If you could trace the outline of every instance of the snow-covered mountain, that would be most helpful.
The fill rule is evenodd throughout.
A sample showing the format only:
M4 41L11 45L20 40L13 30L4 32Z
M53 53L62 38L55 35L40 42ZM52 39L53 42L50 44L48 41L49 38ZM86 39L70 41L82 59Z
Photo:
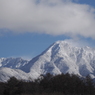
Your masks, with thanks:
M39 77L39 74L34 71L31 72L33 73L26 73L23 71L19 69L13 69L5 67L1 67L3 68L0 68L0 82L6 82L12 77L14 77L20 80L29 81L31 81Z
M5 82L11 78L12 77L16 77L18 79L22 80L26 80L30 79L29 75L24 72L23 71L18 69L14 69L3 67L4 68L0 68L0 80L1 82Z
M28 73L32 73L32 71L34 71L40 75L41 74L51 73L55 75L58 74L65 73L76 74L80 76L87 76L88 74L91 75L92 78L95 78L95 49L88 47L76 47L66 41L57 41L41 54L38 56L32 59L29 63L25 65L22 69L23 70Z
M28 61L23 59L19 57L20 58L0 58L0 67L6 67L14 69L19 69L24 66L24 65L28 63Z
M64 73L77 74L77 75L85 77L85 76L89 75L93 78L95 78L95 48L85 47L75 47L75 45L71 44L67 41L58 41L53 44L47 49L42 53L28 62L29 61L18 59L10 59L10 61L6 61L9 59L0 59L1 60L0 65L1 63L1 67L11 67L9 68L0 68L0 80L6 80L10 77L14 76L18 78L18 79L22 79L27 80L30 78L34 79L38 77L42 74L50 73L55 75L58 74ZM12 68L14 69L9 69ZM16 70L19 69L21 70Z

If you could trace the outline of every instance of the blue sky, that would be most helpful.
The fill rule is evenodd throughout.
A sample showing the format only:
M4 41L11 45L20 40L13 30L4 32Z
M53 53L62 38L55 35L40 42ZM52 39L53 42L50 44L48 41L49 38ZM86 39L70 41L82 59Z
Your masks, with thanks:
M8 34L0 37L0 57L18 57L29 58L29 59L34 57L35 56L39 54L45 50L47 48L53 43L58 40L63 40L71 38L63 35L61 36L53 36L45 34L30 33L26 33L24 34L15 35L13 34Z
M47 48L53 43L58 40L62 40L73 39L73 41L82 43L80 45L80 46L84 46L89 45L87 46L95 47L95 31L94 33L95 25L95 17L94 19L95 13L95 0L74 0L74 3L73 1L63 0L40 0L38 4L34 2L36 1L34 0L7 0L9 1L4 0L0 0L0 10L1 14L0 19L0 57L22 57L28 59L30 59L36 56L42 52Z
M91 6L95 7L95 0L77 0L78 3L91 5Z

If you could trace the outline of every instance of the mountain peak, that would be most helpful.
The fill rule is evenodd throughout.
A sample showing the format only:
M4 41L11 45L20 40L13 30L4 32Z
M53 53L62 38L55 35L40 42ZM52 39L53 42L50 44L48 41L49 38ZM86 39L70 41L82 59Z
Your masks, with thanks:
M71 43L67 41L63 41L59 40L60 41L56 41L54 44L54 45L59 44L61 46L67 46L71 45Z
M36 78L42 74L50 73L54 75L63 73L65 74L67 73L72 74L76 74L80 76L84 77L88 75L89 75L93 78L95 78L95 49L93 48L87 47L89 46L83 47L79 47L75 46L74 41L67 40L63 41L57 41L54 43L42 53L36 57L29 61L29 62L20 58L5 58L1 59L1 63L0 65L1 67L5 67L20 69L27 73L29 76L30 77L35 79ZM3 71L3 73L7 74L8 73ZM12 71L13 72L11 68L10 71ZM2 78L3 76L1 72ZM15 70L14 73L16 73ZM6 70L5 68L4 70ZM1 70L2 72L2 69ZM21 74L21 71L20 72Z
M64 48L68 49L73 48L83 48L77 44L79 43L75 43L74 41L70 40L64 40L60 41L61 40L57 41L51 46L54 47L56 46L58 48L59 46L60 49Z
M68 41L64 40L59 40L54 43L59 44L64 44L68 43Z
M57 41L54 43L47 49L41 54L38 56L32 59L28 64L29 65L25 65L26 70L28 67L28 73L32 73L32 71L34 71L39 74L42 74L51 73L55 75L56 74L65 73L76 74L80 76L85 76L89 74L89 75L93 75L95 71L95 63L94 65L95 61L94 62L95 58L95 50L91 48L87 47L81 48L83 47L76 47L71 43L68 41Z

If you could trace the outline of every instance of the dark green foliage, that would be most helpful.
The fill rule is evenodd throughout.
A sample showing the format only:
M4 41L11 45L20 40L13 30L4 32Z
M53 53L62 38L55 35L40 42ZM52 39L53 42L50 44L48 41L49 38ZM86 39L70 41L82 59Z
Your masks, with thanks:
M78 76L77 75L63 74L54 76L48 73L49 74L43 75L41 75L42 79L41 78L34 80L36 81L28 82L18 80L15 78L13 77L9 79L7 83L0 83L0 95L95 95L95 86L93 81L88 75L86 78L82 79Z
M4 90L4 95L20 95L21 93L22 82L18 80L14 77L12 77L12 79L11 77L9 81L8 79L8 83L7 81L6 86Z
M4 83L0 83L0 95L4 95L4 93L3 93L6 87L6 84Z

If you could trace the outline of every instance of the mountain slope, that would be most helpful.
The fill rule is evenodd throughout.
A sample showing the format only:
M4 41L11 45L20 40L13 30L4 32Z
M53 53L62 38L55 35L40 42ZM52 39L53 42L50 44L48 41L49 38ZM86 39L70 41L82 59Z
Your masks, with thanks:
M22 71L17 69L4 68L0 68L0 81L5 82L11 78L9 77L17 77L15 78L22 80L20 79L24 80L28 80L29 79L29 75Z
M6 81L11 77L13 76L19 79L27 80L31 79L35 79L39 77L42 74L50 73L54 75L63 73L76 74L80 76L84 77L88 75L89 75L93 78L95 78L95 50L94 48L86 47L76 47L69 43L70 42L64 41L57 41L48 48L42 53L28 62L27 60L24 60L20 58L1 58L0 61L0 81ZM8 67L9 68L4 68L4 67Z
M0 82L7 82L7 80L8 80L12 77L14 77L20 80L29 81L31 81L39 77L39 74L33 71L32 71L31 75L30 73L26 73L23 71L19 69L14 69L3 67L4 68L0 68Z
M0 67L6 67L14 69L19 69L24 66L24 65L28 63L28 61L21 58L0 58Z
M81 47L75 47L69 43L65 41L58 41L56 42L48 48L48 49L38 56L32 59L29 63L25 65L25 66L21 69L28 73L32 73L32 70L39 74L39 75L42 74L51 73L55 75L56 74L64 73L77 74L80 76L85 76L89 74L93 78L95 78L95 49L93 49L89 47L79 48Z

